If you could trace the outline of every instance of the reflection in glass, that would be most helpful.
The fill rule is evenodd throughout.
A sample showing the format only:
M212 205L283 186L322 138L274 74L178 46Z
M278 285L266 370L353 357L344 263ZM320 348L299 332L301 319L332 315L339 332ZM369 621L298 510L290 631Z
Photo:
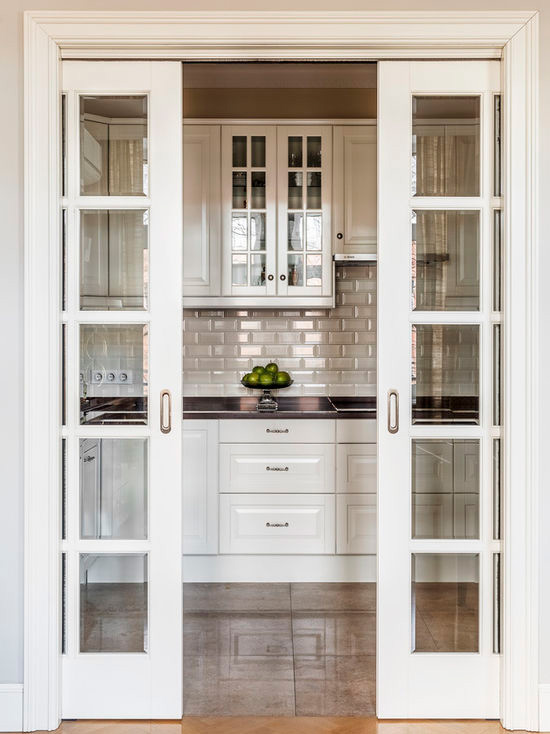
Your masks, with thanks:
M412 557L412 652L423 652L479 652L479 554L415 553Z
M248 266L247 254L242 255L232 255L232 285L248 285Z
M493 327L493 425L500 426L501 422L501 384L502 380L501 367L501 325L496 323Z
M245 172L233 171L232 177L233 185L232 187L233 191L232 197L233 197L232 205L233 209L247 209L247 173Z
M493 458L492 475L493 497L493 540L501 540L501 441L499 437L493 440Z
M265 136L251 136L251 163L252 167L265 167L265 146Z
M502 274L502 210L494 210L493 217L493 310L497 312L501 310Z
M449 423L468 424L479 424L479 326L470 324L454 325L440 324L430 325L420 324L412 327L412 423L445 424Z
M233 136L232 146L232 167L246 167L247 163L247 140L246 136Z
M266 245L265 220L266 215L263 213L252 213L250 216L250 250L265 250Z
M232 236L232 250L236 251L247 250L248 222L246 214L239 214L233 213L232 216L231 226L232 226L231 232Z
M321 167L321 136L307 136L307 167Z
M321 186L321 172L307 172L307 209L320 209L322 205Z
M479 310L479 212L470 210L458 211L418 210L413 212L412 231L412 272L413 310L422 311L456 311Z
M61 98L61 196L67 196L67 95L62 93Z
M502 144L501 135L502 125L501 102L501 95L495 95L494 98L494 180L494 196L498 197L502 195Z
M311 287L316 286L322 286L322 259L321 255L312 255L308 254L306 257L306 285Z
M308 213L306 220L307 224L306 241L308 250L320 251L322 248L322 214L314 214Z
M147 308L149 267L148 244L148 226L149 212L145 210L82 210L80 216L80 310L110 310L143 309Z
M266 195L265 191L266 181L266 175L265 171L253 171L251 175L251 209L265 209L266 205Z
M109 439L87 438L80 440L80 530L82 539L145 539L147 535L147 439Z
M288 213L288 250L303 250L303 213Z
M412 177L412 193L417 196L480 196L480 98L476 96L413 96Z
M479 538L479 441L475 439L412 439L412 537L416 539L436 539L449 538L460 539Z
M250 282L250 286L264 286L266 279L266 258L265 254L259 254L255 255L251 255Z
M302 136L290 136L288 139L288 167L293 168L297 168L302 167Z
M80 588L80 653L143 653L148 651L148 563L147 554L87 554L80 554L79 566Z
M147 102L147 96L86 96L80 97L80 191L82 195L98 195L119 196L148 195Z
M301 209L303 204L303 176L302 172L288 172L288 209Z
M144 324L80 324L80 423L101 425L110 424L147 424L148 368L148 326Z
M493 654L500 654L501 650L501 568L501 553L493 553Z
M288 255L288 286L304 286L303 261L303 255Z

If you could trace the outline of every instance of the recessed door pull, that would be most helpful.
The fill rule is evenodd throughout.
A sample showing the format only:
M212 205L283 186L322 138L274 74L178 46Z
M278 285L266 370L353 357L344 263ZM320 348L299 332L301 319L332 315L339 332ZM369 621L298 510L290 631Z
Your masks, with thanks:
M162 390L160 394L160 429L163 434L168 434L171 430L171 394L169 390Z
M399 429L399 395L398 391L394 389L390 389L388 392L387 405L387 412L388 432L395 435Z
M285 472L289 471L289 467L288 466L282 467L276 467L266 466L266 471L274 471Z
M276 528L279 527L289 527L289 523L288 522L282 523L274 523L266 522L266 527Z

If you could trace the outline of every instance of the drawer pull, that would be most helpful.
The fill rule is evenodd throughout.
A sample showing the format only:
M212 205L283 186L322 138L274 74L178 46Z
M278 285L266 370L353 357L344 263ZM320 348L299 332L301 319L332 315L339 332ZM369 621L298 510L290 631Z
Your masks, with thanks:
M273 429L267 428L265 433L282 434L286 434L290 433L288 428L282 429Z
M285 472L289 471L289 467L288 466L282 467L274 467L266 466L266 471L274 471Z
M281 527L289 527L289 523L288 522L282 523L274 523L266 522L266 527L270 527L274 528Z

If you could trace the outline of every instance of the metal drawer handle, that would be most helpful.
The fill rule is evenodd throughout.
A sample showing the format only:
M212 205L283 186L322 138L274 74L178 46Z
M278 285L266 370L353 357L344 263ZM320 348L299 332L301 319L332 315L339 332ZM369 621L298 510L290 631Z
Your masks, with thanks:
M282 523L274 523L266 522L266 527L270 527L274 528L281 527L289 527L289 523L288 522Z
M387 420L389 433L396 434L399 429L399 394L397 390L393 389L388 391L387 406ZM394 408L394 419L392 419L392 405Z
M288 428L282 429L273 429L267 428L266 431L266 433L270 433L277 434L279 433L284 434L282 433L287 434L289 433L289 429Z
M95 460L97 458L94 456L86 456L83 458L83 462L90 462Z
M171 430L171 394L169 390L162 390L160 394L160 429L163 434L168 434Z
M274 471L285 472L289 471L289 467L288 466L282 467L274 467L266 466L266 471Z

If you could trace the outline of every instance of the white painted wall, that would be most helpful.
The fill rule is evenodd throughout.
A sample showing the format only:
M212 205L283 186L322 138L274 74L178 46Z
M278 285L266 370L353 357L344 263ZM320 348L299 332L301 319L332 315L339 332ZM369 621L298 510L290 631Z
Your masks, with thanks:
M3 391L3 416L0 439L2 475L0 486L0 676L0 683L20 683L22 679L23 580L22 576L23 500L22 410L23 404L22 368L23 320L23 139L23 11L27 9L84 10L197 10L194 0L164 0L160 3L148 0L12 0L3 3L0 27L0 82L2 110L0 121L1 168L0 191L2 231L0 239L0 330L4 345L0 362L0 381ZM550 396L544 389L550 354L550 334L544 314L550 318L550 290L545 284L546 274L550 273L550 248L545 247L550 215L546 204L550 199L550 139L546 132L550 127L550 0L532 0L532 9L541 11L540 107L541 121L541 213L540 230L542 239L540 269L542 314L540 339L541 379L541 419L550 414ZM526 0L421 0L413 4L408 0L343 0L337 7L343 10L501 10L526 9ZM550 562L550 534L547 529L550 512L550 494L546 481L546 466L541 466L541 531L543 561L541 565L541 683L550 683L550 586L545 568ZM332 0L236 0L231 7L236 10L334 10L337 5ZM201 10L227 10L227 0L203 0ZM541 448L550 442L550 427L546 421L541 427Z

